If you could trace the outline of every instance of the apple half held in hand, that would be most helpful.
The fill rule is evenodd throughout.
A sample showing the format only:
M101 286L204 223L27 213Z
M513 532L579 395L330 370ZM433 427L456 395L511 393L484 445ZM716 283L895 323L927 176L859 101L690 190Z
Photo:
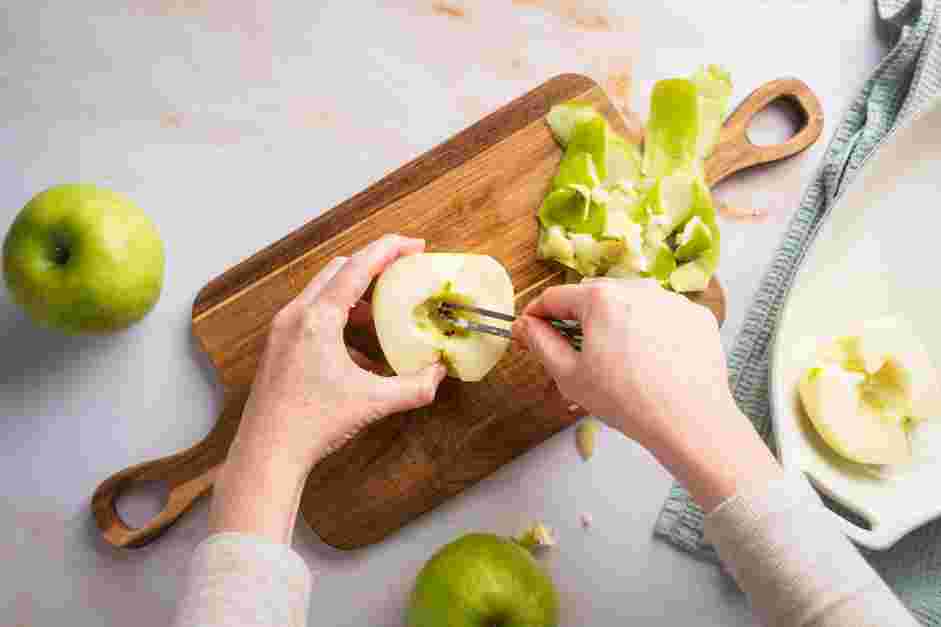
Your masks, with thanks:
M402 257L389 266L377 280L372 299L372 311L378 338L389 365L399 374L415 373L432 364L441 361L446 365L450 376L466 381L479 381L495 366L508 347L509 340L500 337L470 332L457 327L439 313L439 305L444 302L475 306L512 315L514 311L514 293L512 283L506 269L492 257L472 254L425 253ZM488 319L486 324L499 325L499 321ZM461 313L465 318L473 315Z

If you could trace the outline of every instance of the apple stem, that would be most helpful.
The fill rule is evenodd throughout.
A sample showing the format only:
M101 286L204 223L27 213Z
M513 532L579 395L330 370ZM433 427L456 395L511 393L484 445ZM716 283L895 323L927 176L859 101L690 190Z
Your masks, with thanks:
M53 258L54 262L58 265L65 265L69 260L71 255L69 250L64 246L60 244L56 244L54 251Z

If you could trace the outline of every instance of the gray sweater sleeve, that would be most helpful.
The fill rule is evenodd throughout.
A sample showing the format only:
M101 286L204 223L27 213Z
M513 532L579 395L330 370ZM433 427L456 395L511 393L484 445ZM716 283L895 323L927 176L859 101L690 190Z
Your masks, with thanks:
M198 546L192 559L186 588L174 625L178 627L305 627L311 583L311 574L302 558L287 545L279 544L254 536L236 533L222 533L211 536Z
M753 493L739 494L718 507L706 520L707 535L739 584L749 596L755 612L764 625L798 627L918 627L914 620L833 522L816 495L800 477L785 477ZM175 627L305 627L312 576L302 559L288 547L248 535L227 533L210 536L196 549Z
M787 475L753 493L740 494L725 502L706 517L706 538L715 545L719 555L739 585L749 596L754 611L762 624L770 626L857 627L918 627L914 619L841 531L814 491L800 476Z

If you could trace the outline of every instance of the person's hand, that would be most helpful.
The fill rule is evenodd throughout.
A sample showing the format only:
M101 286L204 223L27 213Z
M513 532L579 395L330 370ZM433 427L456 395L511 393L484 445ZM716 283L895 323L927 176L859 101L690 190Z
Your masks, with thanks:
M654 280L632 280L595 279L577 284L549 288L526 307L514 331L540 359L563 395L644 445L658 438L659 433L677 421L707 413L718 414L727 413L732 405L717 324L709 310L689 302L686 298L661 288ZM582 351L576 352L543 318L579 320L583 330Z
M348 259L336 257L310 282L300 295L277 314L243 414L238 445L265 446L289 463L307 471L321 458L344 443L370 423L391 414L427 405L434 399L437 387L446 374L446 368L438 363L415 375L386 377L375 373L380 367L344 343L343 332L347 323L371 324L370 307L360 300L374 277L399 256L422 252L425 242L390 234L374 242Z
M661 287L654 280L595 279L578 284L550 288L528 305L514 326L514 334L529 346L556 382L562 394L650 450L688 486L702 506L710 508L734 491L751 464L757 474L775 469L773 459L747 419L738 410L730 394L717 323L711 311ZM583 328L582 351L577 353L543 318L578 320ZM731 474L721 470L724 464Z
M298 297L277 314L221 478L222 491L217 483L215 529L250 530L256 533L272 531L283 540L283 533L293 527L293 513L289 527L271 491L257 496L270 502L252 505L266 510L247 513L224 496L236 491L241 502L254 497L254 485L264 478L268 483L292 486L298 498L304 479L314 464L373 422L388 415L430 404L447 369L438 363L411 376L379 376L379 366L344 344L343 333L347 324L371 324L368 305L360 301L372 280L398 257L423 251L424 241L389 234L348 258L339 257L331 261L307 286Z

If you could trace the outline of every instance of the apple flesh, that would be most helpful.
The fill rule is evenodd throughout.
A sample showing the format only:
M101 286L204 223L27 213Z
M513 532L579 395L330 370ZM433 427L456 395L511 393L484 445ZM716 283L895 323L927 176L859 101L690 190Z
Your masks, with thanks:
M808 417L828 445L845 458L864 464L887 465L905 462L911 457L910 431L921 421L941 418L941 386L937 372L924 346L917 338L910 324L896 316L863 323L850 335L839 337L823 344L818 351L818 366L808 370L799 383L799 394Z
M910 446L905 428L901 423L883 419L875 408L863 401L861 388L865 376L831 366L810 369L801 380L799 390L801 400L807 414L818 433L833 450L845 458L862 464L887 465L903 463L910 458Z
M412 627L557 627L559 618L558 599L552 581L526 549L514 540L490 534L476 533L466 535L440 549L424 566L417 577L407 611L407 626Z
M3 247L3 269L6 283L14 299L36 322L71 333L115 331L126 327L142 318L155 304L161 292L165 263L163 245L155 226L148 216L126 196L94 185L69 184L53 187L37 195L27 203L18 215L5 239Z
M388 364L399 374L412 374L440 361L446 365L450 376L466 381L479 381L495 366L507 349L510 340L486 334L471 333L457 327L440 314L439 305L446 302L480 307L512 315L514 310L514 293L510 278L504 267L492 257L472 254L425 253L402 257L389 266L377 280L372 299L372 311L378 338ZM487 319L487 324L509 328L509 323ZM473 318L472 314L461 312L460 317Z

